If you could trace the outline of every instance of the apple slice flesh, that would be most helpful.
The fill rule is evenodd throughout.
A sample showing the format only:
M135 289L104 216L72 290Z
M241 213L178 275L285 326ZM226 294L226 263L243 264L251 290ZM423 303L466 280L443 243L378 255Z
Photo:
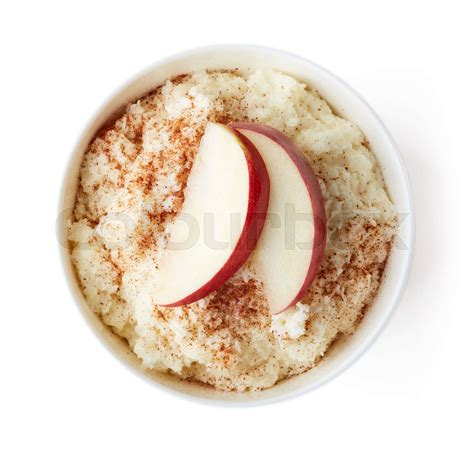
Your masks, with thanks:
M303 154L292 142L289 138L279 131L265 125L250 123L235 123L230 126L247 137L255 146L264 160L271 182L269 207L265 225L253 257L256 265L262 275L266 296L272 314L278 314L300 301L311 285L320 267L323 257L326 240L326 217L323 199L318 181L309 163Z
M154 297L157 304L164 306L178 306L194 302L204 297L218 288L238 270L253 250L263 228L269 200L269 177L262 158L250 141L238 133L223 125L209 122L202 140L188 179L182 211L167 229L169 241L159 264L159 280Z

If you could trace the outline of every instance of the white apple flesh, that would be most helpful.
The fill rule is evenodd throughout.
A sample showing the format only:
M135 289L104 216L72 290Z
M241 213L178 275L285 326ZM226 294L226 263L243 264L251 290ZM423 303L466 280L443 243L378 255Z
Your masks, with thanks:
M291 140L278 130L264 125L252 123L233 123L231 127L249 139L256 147L264 161L270 177L271 185L267 219L252 259L261 273L271 314L277 314L287 309L301 300L311 285L320 267L323 257L326 240L326 217L324 203L318 181L309 163L302 152L293 144Z
M182 211L167 229L169 241L159 264L159 280L155 295L156 303L163 306L177 306L195 302L217 289L239 269L254 249L265 222L269 198L269 177L262 158L253 145L243 136L224 125L209 123L202 139L188 179Z

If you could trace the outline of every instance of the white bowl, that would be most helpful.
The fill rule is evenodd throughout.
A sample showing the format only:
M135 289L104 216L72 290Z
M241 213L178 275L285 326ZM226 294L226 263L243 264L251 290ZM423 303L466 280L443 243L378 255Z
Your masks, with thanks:
M160 61L133 78L113 94L98 110L81 135L71 157L64 179L60 200L58 228L60 251L67 279L74 298L89 325L98 337L124 365L161 388L185 397L191 397L216 404L263 404L295 396L317 388L335 377L358 359L374 341L384 327L400 299L406 284L412 262L414 239L414 210L410 187L406 171L393 139L377 115L363 99L343 81L319 66L302 58L277 50L253 46L237 45L222 45L196 49L173 56ZM396 245L387 263L385 275L376 300L370 308L354 335L332 347L330 352L318 366L303 374L281 382L268 390L238 394L216 391L210 388L177 379L171 375L154 373L144 370L136 357L125 342L113 334L89 308L81 292L69 256L64 221L70 214L75 200L80 163L87 146L97 130L114 112L127 102L134 100L172 77L205 69L238 69L243 72L265 67L276 69L291 75L317 89L339 115L352 121L361 128L368 140L380 164L390 195L400 214L402 222Z

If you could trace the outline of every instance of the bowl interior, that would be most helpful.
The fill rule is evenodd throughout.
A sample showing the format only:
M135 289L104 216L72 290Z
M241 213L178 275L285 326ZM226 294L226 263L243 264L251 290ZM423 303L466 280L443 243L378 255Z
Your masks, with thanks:
M411 195L405 170L392 139L372 109L346 84L322 68L306 60L279 51L249 46L220 46L187 52L160 62L127 83L119 90L100 108L79 139L67 169L60 204L60 216L58 226L62 259L71 289L86 319L100 339L121 359L137 373L170 390L193 397L228 403L263 403L291 396L321 385L342 371L361 355L374 340L387 321L398 301L406 282L411 262L413 243L413 219ZM388 261L383 282L376 300L368 311L356 333L346 340L340 340L332 346L331 351L317 367L303 374L280 383L268 390L240 394L219 392L210 388L177 379L170 375L148 372L141 368L140 363L124 341L114 335L88 307L81 292L69 258L64 221L69 217L75 200L80 163L87 146L100 126L116 111L128 102L132 101L161 84L169 78L205 69L238 69L243 73L266 67L276 69L291 75L313 87L326 99L336 113L358 125L364 133L381 166L390 195L398 210L402 222L395 247Z

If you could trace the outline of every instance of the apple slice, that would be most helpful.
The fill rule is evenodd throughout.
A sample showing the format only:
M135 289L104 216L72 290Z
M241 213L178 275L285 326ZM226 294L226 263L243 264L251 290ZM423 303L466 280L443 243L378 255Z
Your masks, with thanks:
M254 249L263 227L268 206L270 181L265 165L260 155L251 142L240 134L221 124L209 123L206 129L188 179L182 211L168 228L169 242L159 265L159 280L155 295L156 303L163 306L178 306L194 302L204 297L218 288L238 270Z
M267 219L253 258L261 273L271 313L276 315L300 301L312 283L319 269L323 257L326 240L326 217L324 203L318 181L309 163L301 151L280 131L265 125L250 123L236 123L229 125L250 140L261 154L269 174L271 183L270 196Z

